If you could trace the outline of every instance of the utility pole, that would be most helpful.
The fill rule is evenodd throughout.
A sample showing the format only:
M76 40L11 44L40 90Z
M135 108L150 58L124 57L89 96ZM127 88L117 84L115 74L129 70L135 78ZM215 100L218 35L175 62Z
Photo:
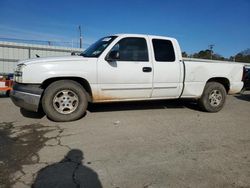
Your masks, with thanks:
M81 26L79 24L78 30L79 28L80 40L80 48L82 48L82 35Z
M213 51L213 49L215 45L213 44L209 45L208 45L210 52L210 59L212 59Z

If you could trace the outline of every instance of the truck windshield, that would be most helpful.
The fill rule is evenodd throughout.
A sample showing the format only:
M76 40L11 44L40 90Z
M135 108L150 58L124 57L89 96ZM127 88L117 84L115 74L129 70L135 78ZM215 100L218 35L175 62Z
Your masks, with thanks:
M117 36L110 36L102 38L93 44L89 47L88 47L83 53L79 54L85 57L99 57L101 54L109 45Z

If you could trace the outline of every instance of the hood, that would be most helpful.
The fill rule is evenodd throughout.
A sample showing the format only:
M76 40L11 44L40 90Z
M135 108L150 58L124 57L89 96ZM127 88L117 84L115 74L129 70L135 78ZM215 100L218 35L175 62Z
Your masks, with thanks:
M47 62L45 63L52 62L57 62L64 61L62 62L69 61L87 61L90 59L82 56L60 56L58 57L53 57L37 58L25 60L22 60L18 62L18 66L20 64L30 65L28 64L41 63Z

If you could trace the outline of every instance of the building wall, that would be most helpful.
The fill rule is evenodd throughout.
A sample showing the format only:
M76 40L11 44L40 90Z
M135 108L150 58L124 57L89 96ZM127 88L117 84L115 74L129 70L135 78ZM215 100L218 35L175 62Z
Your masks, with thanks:
M29 59L32 58L36 58L36 54L40 56L41 57L58 56L71 55L71 52L82 52L83 50L84 49L76 48L70 48L51 46L41 45L37 45L20 43L8 42L0 41L0 73L13 73L16 65L19 60Z

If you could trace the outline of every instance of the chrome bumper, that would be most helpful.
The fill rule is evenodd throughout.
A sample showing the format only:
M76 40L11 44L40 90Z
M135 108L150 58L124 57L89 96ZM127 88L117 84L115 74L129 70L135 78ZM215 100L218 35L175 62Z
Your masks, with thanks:
M41 97L43 90L38 87L39 86L30 85L14 84L13 89L10 94L11 99L16 106L23 108L30 111L34 111L37 112L39 107Z

